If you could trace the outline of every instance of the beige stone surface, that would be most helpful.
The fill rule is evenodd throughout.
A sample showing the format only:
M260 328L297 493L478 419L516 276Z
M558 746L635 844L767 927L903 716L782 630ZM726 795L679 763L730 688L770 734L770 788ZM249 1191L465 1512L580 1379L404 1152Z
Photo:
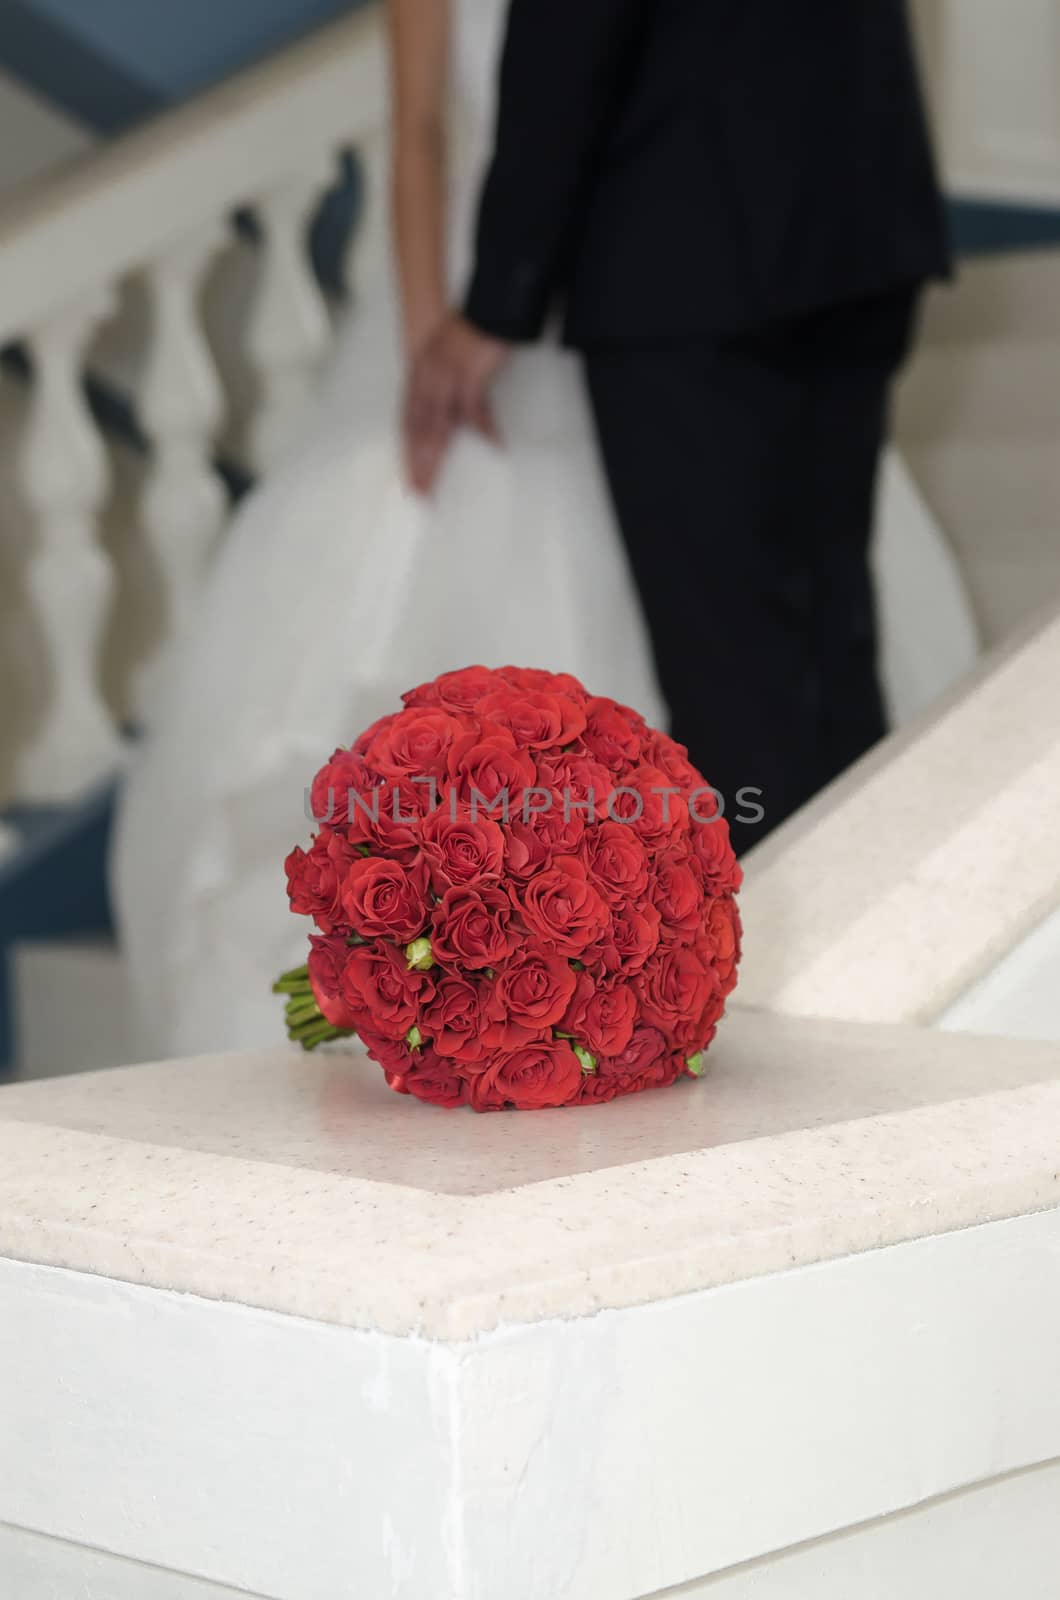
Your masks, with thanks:
M742 905L746 935L740 1001L786 1013L875 1021L932 1021L1060 904L1060 613L1053 611L1011 645L988 656L970 678L932 713L886 741L749 855Z
M633 1305L1060 1204L1060 1047L917 1031L788 1020L736 1009L722 1027L706 1080L601 1107L480 1117L434 1109L388 1092L377 1069L354 1049L311 1057L285 1050L110 1070L0 1090L0 1254L356 1327L461 1340L498 1325Z

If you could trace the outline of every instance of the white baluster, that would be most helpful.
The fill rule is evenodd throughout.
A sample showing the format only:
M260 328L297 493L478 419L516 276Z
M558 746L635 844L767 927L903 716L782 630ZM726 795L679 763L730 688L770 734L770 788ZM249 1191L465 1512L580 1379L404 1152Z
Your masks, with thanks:
M97 539L99 512L108 488L107 456L81 392L82 356L93 327L112 309L112 296L101 292L55 316L27 337L34 377L13 463L16 489L27 519L29 547L23 577L25 592L42 649L42 702L15 758L15 792L22 801L59 801L71 798L114 769L121 757L121 742L100 692L100 647L111 595L111 569Z
M131 707L138 720L148 718L170 646L183 632L192 613L226 515L227 496L212 463L213 447L225 411L221 387L201 324L198 293L207 267L226 236L220 225L210 225L149 265L141 275L135 291L143 297L145 315L137 320L141 336L133 359L137 417L152 447L139 505L139 536L144 542L158 600L159 630L134 676Z
M256 475L266 470L286 445L303 414L319 363L329 341L330 323L326 304L314 276L306 244L307 226L321 196L335 174L333 161L313 171L285 178L253 201L253 210L262 230L262 240L253 247L242 241L227 256L212 292L209 326L230 399L232 422L225 445L241 466Z

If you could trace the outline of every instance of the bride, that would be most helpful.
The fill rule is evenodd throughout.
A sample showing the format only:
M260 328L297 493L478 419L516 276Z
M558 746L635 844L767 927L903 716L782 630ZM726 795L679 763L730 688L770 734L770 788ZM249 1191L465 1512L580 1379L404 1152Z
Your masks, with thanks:
M270 978L303 959L304 931L286 908L282 864L288 849L308 834L304 788L327 755L397 703L403 690L460 664L517 662L568 671L659 723L666 721L640 607L608 502L577 358L553 341L520 348L493 384L492 405L449 439L443 469L429 498L408 486L433 470L404 456L397 420L404 377L443 320L452 288L468 278L477 194L490 143L505 0L390 0L394 98L393 208L399 294L387 270L364 284L298 446L240 510L215 568L201 611L174 667L155 727L126 783L112 862L113 897L149 1052L177 1056L276 1042L283 1029ZM953 562L894 460L886 465L879 551L884 668L893 716L917 709L960 672L974 653L974 633ZM444 160L449 74L463 120Z

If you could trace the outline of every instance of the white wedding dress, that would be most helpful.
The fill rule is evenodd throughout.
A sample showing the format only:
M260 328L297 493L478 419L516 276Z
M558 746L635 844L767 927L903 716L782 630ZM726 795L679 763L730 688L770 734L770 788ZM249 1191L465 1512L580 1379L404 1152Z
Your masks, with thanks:
M269 991L273 976L305 959L306 926L287 911L282 861L293 844L307 840L304 789L330 752L399 702L401 691L456 665L511 662L571 671L593 687L664 721L639 605L609 508L576 357L551 343L517 352L495 391L502 450L466 432L457 438L434 499L423 503L404 489L395 428L400 374L392 274L380 268L361 281L357 300L298 445L242 507L227 537L198 617L175 665L153 729L126 782L111 863L115 908L143 1026L144 1053L181 1055L274 1042L283 1038L282 1008ZM944 686L974 654L974 635L953 561L928 519L884 515L879 552L891 707L900 716ZM453 61L464 128L451 196L453 282L464 280L478 181L488 150L504 0L455 0ZM912 492L892 459L884 505Z

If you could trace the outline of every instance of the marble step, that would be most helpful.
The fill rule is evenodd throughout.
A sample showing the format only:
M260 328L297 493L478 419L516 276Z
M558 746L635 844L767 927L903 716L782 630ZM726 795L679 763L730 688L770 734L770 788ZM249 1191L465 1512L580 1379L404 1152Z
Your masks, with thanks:
M986 644L994 644L1023 624L1043 605L1060 596L1060 457L1054 440L996 437L981 440L958 438L906 440L902 455L921 494L957 554Z
M925 296L920 323L920 339L923 343L949 345L1011 337L1060 339L1060 249L1043 249L982 257L962 263L953 283L933 286Z
M948 1030L991 1034L1013 1038L1060 1041L1060 985L1056 984L1060 965L1060 910L1053 910L941 1015L937 1026Z
M1017 547L1028 554L1060 549L1060 451L1055 440L1036 437L1011 438L1003 435L984 441L961 438L904 440L901 453L930 509L957 533L962 549L992 551L1000 547Z
M894 421L896 437L901 445L915 449L922 442L949 439L983 442L1023 440L1054 441L1060 432L1060 338L1052 339L1039 334L1035 337L991 339L972 344L921 346L896 391Z
M988 647L1002 643L1034 620L1044 608L1055 606L1060 599L1060 549L1035 549L1033 534L1017 535L1010 542L999 540L999 548L993 553L974 551L961 554L961 566L967 588L985 643Z
M746 940L739 991L743 1002L801 1015L843 1016L864 1021L936 1021L976 983L986 977L1060 905L1060 837L1056 825L1056 797L1060 771L1060 608L1055 608L981 661L974 671L925 715L886 739L749 854L741 901Z

